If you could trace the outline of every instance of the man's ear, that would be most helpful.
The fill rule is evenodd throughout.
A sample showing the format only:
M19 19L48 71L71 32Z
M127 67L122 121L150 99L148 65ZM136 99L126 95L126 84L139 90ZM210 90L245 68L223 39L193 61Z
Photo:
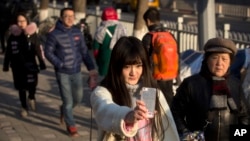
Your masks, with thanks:
M147 19L146 20L146 25L148 26L152 25L152 24L151 20Z

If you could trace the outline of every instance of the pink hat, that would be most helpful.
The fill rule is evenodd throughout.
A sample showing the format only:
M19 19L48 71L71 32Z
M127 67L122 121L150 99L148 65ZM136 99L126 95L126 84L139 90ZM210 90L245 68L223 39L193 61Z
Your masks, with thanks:
M118 16L116 10L112 7L108 7L104 9L102 15L102 19L103 21L110 20L117 20L118 18Z

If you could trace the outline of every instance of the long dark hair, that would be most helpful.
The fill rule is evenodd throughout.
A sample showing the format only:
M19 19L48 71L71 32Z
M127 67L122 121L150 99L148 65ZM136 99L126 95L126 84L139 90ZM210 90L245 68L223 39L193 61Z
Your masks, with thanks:
M17 24L18 22L18 17L21 16L25 18L27 22L27 26L31 21L31 19L26 15L28 14L24 12L20 12L15 15L14 24Z
M141 41L135 37L130 36L128 37L122 37L118 40L113 49L111 55L110 63L108 72L106 76L102 82L101 81L101 86L103 86L107 88L111 93L114 102L119 105L122 106L126 106L131 107L132 103L130 95L126 86L125 81L122 74L122 70L125 65L129 65L136 64L142 62L143 68L143 70L140 82L142 86L158 88L157 82L153 79L151 70L149 62L149 57ZM154 132L152 133L157 133L158 138L163 138L164 136L162 121L162 106L160 105L159 98L158 94L157 93L156 104L156 110L158 111L158 115L156 116L153 124L153 128Z

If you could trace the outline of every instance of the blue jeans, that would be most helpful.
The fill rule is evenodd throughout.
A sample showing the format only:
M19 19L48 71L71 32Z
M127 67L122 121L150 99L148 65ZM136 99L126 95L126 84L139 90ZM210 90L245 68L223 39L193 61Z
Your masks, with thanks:
M61 97L63 103L62 104L62 111L64 116L65 122L67 126L75 126L75 123L73 115L73 109L77 104L81 103L83 96L83 84L81 72L75 74L67 75L69 74L60 73L56 72L56 77L58 84Z

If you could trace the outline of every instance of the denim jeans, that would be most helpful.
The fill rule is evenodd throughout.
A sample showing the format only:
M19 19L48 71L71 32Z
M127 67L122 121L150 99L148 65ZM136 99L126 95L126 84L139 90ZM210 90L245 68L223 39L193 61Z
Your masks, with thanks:
M58 84L61 97L63 103L62 104L62 111L64 116L65 122L67 126L75 126L75 123L73 115L73 108L82 101L83 95L83 84L81 72L75 74L67 75L69 74L60 73L56 72L56 77Z

